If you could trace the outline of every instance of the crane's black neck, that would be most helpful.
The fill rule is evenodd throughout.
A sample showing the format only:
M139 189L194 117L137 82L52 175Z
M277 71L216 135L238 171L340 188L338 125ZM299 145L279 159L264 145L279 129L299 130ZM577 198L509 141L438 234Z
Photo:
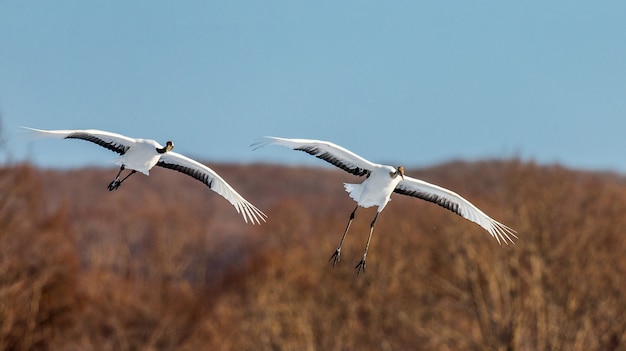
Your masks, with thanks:
M167 141L165 146L161 148L156 148L157 153L159 154L163 154L167 152L172 150L174 147L174 145L172 141Z

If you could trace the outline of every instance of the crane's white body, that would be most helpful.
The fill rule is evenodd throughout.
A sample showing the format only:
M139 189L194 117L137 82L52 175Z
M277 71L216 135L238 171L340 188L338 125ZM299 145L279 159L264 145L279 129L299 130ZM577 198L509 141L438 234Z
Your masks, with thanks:
M114 163L120 166L124 165L127 168L135 170L149 176L149 172L157 163L161 159L162 155L157 152L156 150L164 147L154 140L144 139L135 139L134 143L131 146L126 153L114 160Z
M452 191L424 181L406 176L393 176L399 170L390 166L373 163L338 145L325 141L306 139L292 139L272 137L263 137L252 146L256 148L271 144L284 146L296 150L303 151L322 159L350 173L360 176L367 175L366 179L360 184L345 184L345 189L359 206L365 207L378 206L379 214L390 200L390 196L394 192L419 198L438 204L479 225L499 242L513 242L512 237L516 238L515 231L488 216L469 201Z
M250 221L254 224L260 224L260 220L265 221L266 215L239 194L221 177L211 168L185 156L171 151L166 151L164 147L154 140L127 137L119 134L94 129L84 130L43 130L24 127L43 136L70 139L79 139L93 142L112 151L116 152L121 155L113 161L123 169L127 168L148 175L153 166L158 166L175 170L186 174L202 182L230 202L243 217L245 222Z
M360 206L366 208L374 206L378 206L378 212L381 212L390 200L391 195L396 187L402 180L401 176L391 177L389 175L396 171L392 166L376 165L368 178L366 178L361 184L344 183L344 187L354 201Z

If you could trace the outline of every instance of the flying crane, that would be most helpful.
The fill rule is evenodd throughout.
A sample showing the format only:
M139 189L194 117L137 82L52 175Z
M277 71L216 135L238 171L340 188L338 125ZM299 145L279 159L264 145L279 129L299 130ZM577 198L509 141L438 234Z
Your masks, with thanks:
M402 166L395 167L373 163L338 145L326 141L303 139L292 139L273 137L264 137L252 145L256 149L270 144L278 145L305 152L330 163L349 173L359 176L367 176L361 184L344 184L345 189L357 205L350 215L349 220L338 247L329 259L333 261L333 266L337 264L340 260L341 249L356 212L359 206L366 208L377 205L378 209L371 223L368 239L362 258L355 268L358 274L366 270L366 258L376 220L390 199L393 192L418 198L435 203L479 225L499 242L513 243L513 238L517 238L515 231L503 224L491 218L473 204L456 193L452 191L424 181L406 176Z
M175 144L171 141L167 141L165 147L150 139L132 138L118 134L99 130L43 130L23 127L44 136L67 139L79 139L92 142L121 155L114 162L120 166L119 171L114 179L108 186L109 191L116 190L129 177L137 171L149 176L149 170L156 166L170 169L184 173L200 181L230 202L243 217L244 221L259 224L261 220L264 221L267 216L238 193L222 178L212 169L196 161L181 154L172 151ZM121 172L128 168L132 171L120 179Z

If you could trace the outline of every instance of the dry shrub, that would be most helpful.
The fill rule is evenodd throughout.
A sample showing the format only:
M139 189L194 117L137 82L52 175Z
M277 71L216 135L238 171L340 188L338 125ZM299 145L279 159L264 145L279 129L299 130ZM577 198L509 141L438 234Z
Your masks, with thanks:
M0 204L0 350L40 350L47 349L53 340L64 337L65 331L72 326L75 321L73 315L80 307L76 294L78 258L74 250L74 238L67 220L67 215L62 208L55 212L49 213L45 211L45 200L41 194L41 185L38 172L28 166L17 166L0 169L0 193L2 197Z
M222 349L276 349L293 350L400 349L551 350L624 349L626 299L620 293L624 288L624 240L621 228L626 207L623 179L615 176L572 171L557 166L545 167L513 162L456 163L417 173L432 181L457 190L496 218L518 230L520 238L515 245L501 247L480 228L436 206L397 195L379 219L368 258L368 270L365 276L355 277L352 269L360 257L374 210L359 210L347 239L340 264L333 269L327 260L337 244L353 205L336 196L348 197L337 189L321 189L319 196L289 197L272 210L271 223L263 227L264 236L270 238L266 257L249 270L245 281L224 294L196 336L213 335L211 347ZM437 174L453 174L437 182Z
M354 205L340 183L360 181L337 170L257 165L219 165L214 168L271 217L263 226L245 225L229 204L197 182L174 172L155 170L149 178L136 174L119 190L111 194L105 189L115 170L38 171L28 168L9 168L0 175L0 187L22 194L1 202L0 227L21 233L38 232L22 242L2 232L1 317L4 349L44 348L47 343L56 349L141 350L350 350L354 349L475 350L624 350L626 341L625 248L626 179L618 175L575 171L556 166L543 166L515 161L456 162L408 173L459 192L495 218L519 231L516 245L501 246L481 228L431 203L396 195L378 219L368 257L367 274L356 277L353 268L361 257L375 209L358 209L336 268L328 260L338 243ZM18 192L5 184L17 183L16 172L30 174L29 186ZM38 291L44 291L36 316L31 307ZM33 265L40 268L35 276L26 274ZM14 301L25 300L9 310L7 301ZM31 190L41 177L43 189ZM30 335L26 344L17 332ZM25 245L39 239L39 245Z

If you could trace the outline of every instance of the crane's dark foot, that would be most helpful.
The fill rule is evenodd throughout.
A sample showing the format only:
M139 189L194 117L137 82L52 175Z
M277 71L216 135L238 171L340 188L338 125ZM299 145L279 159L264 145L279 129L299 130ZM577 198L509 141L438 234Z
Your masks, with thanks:
M356 273L358 276L362 271L364 275L366 272L366 262L364 256L360 261L355 267Z
M120 182L119 178L115 178L108 186L108 190L111 191L113 191L117 189L118 189L121 184L121 180Z
M333 254L329 259L329 261L333 260L333 268L340 260L340 253L341 249L339 248L337 248L335 252Z

